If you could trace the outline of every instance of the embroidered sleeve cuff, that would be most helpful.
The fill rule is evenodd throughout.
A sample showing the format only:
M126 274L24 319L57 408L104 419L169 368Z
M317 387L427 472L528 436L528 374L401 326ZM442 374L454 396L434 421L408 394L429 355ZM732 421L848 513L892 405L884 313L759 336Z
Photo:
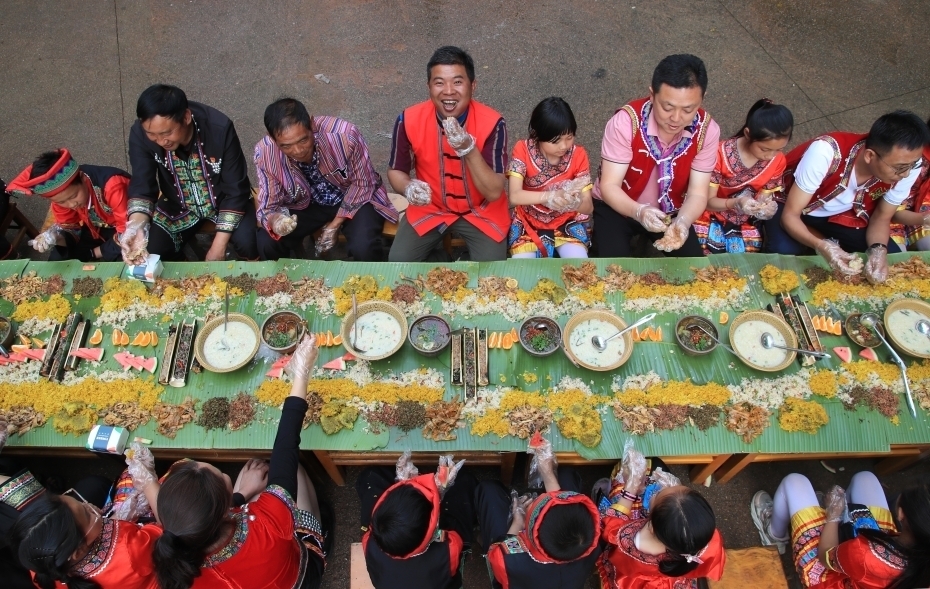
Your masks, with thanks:
M215 224L217 232L226 232L231 233L236 229L243 216L243 213L225 212L220 212L217 216L217 220Z
M135 213L143 213L151 217L154 211L155 205L154 201L143 198L129 198L127 205L127 217Z

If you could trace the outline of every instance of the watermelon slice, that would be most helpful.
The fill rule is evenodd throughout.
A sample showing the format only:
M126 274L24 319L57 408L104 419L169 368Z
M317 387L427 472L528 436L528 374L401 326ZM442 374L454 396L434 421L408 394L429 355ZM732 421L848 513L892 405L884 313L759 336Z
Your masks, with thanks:
M529 449L534 449L542 447L546 441L542 436L541 431L536 431L531 438L529 445Z
M346 370L346 361L341 357L339 357L323 365L323 369L338 370Z
M872 361L878 361L877 355L873 349L869 348L864 348L859 352L859 356L867 360Z
M134 356L129 353L127 361L131 367L137 370L142 371L144 366L144 362L145 358L141 356Z
M114 360L116 360L124 370L128 370L131 368L131 364L128 361L128 356L132 355L128 352L122 351L124 352L119 352L113 355Z
M154 374L157 366L157 357L154 356L149 358L139 357L141 361L142 368L151 373Z
M848 347L834 347L833 352L845 363L850 362L852 353L851 349Z
M16 362L26 362L29 358L25 354L18 352L9 352L9 360Z
M352 354L347 352L347 353L342 356L342 359L348 361L354 361L358 359Z
M286 367L290 360L292 356L286 355L280 358L273 363L272 368L282 368Z
M70 356L75 356L84 359L96 362L101 361L105 351L101 348L79 348L70 352Z
M10 364L11 362L7 358L0 355L0 366L5 366Z
M283 371L283 367L272 367L272 369L267 372L266 376L270 378L281 378Z
M45 349L29 349L22 352L27 358L40 362L44 361L45 354Z

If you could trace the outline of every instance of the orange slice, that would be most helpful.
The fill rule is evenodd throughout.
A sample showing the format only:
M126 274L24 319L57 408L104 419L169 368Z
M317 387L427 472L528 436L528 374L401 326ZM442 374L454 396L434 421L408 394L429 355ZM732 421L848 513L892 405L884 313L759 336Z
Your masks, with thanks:
M88 341L89 344L95 346L101 343L103 339L103 334L101 329L97 328L91 337Z
M498 340L500 336L498 332L490 332L488 339L488 345L489 349L496 348Z
M837 322L831 318L827 318L822 322L823 330L827 332L832 334L835 330L835 326Z
M153 347L157 346L159 342L159 338L156 332L154 331L150 331L152 332L149 332L151 336L151 344Z
M729 320L729 315L727 312L721 311L719 317L719 322L721 325L725 325Z
M336 345L334 341L334 337L332 331L328 329L326 336L326 338L327 346L331 346Z
M816 315L811 317L811 321L814 328L819 331L823 331L824 330L822 318Z
M661 342L662 340L662 327L658 327L653 330L653 332L652 341L657 342Z
M19 340L20 338L21 345L25 346L27 349L31 347L31 343L32 343L29 337L25 335L22 334L18 334Z
M633 342L637 342L641 341L641 335L639 330L638 327L634 327L631 331L631 335L632 339Z
M130 342L130 338L128 333L124 332L120 332L120 340L119 344L122 346L127 346Z
M38 338L33 337L32 339L32 343L35 347L37 349L43 349L45 346L45 342L42 340Z
M138 332L132 339L129 345L136 346L142 345L142 339L144 335L144 332Z
M513 343L519 341L519 336L517 330L513 327L509 333L509 334Z
M342 344L343 343L343 339L340 334L336 334L333 338L333 344L334 346L338 346Z
M844 324L840 321L836 321L834 324L833 329L831 332L833 335L840 336L842 335L843 325Z
M11 347L11 351L14 353L22 353L27 350L31 349L31 345L17 344L13 344Z
M142 332L142 337L141 341L140 346L145 347L150 346L152 338L152 333L147 331L148 332Z
M512 349L514 341L511 333L505 333L503 336L502 347L507 350Z
M647 328L641 331L639 335L640 335L640 340L643 341L652 340L653 334L653 329L651 326L647 326Z
M111 335L111 341L112 345L116 346L120 345L122 332L118 329L114 329Z

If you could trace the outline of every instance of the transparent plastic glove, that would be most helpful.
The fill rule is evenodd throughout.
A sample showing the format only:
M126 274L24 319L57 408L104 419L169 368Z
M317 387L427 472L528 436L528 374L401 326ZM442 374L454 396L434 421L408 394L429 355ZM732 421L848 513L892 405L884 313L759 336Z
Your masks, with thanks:
M339 227L333 227L325 226L315 245L315 249L317 256L330 250L335 246L338 235Z
M561 189L553 189L543 191L542 204L553 211L560 212L570 209L571 196L565 191Z
M930 214L926 215L922 218L922 227L925 229L930 229Z
M531 503L536 499L537 493L519 495L516 490L511 490L511 509L508 515L508 519L507 523L509 528L514 521L518 521L525 525L526 512Z
M137 521L142 515L151 515L151 509L145 496L139 489L134 489L124 500L116 504L112 510L108 515L111 519L133 522Z
M297 215L291 215L289 210L285 208L281 208L271 215L271 227L273 232L280 236L285 236L293 232L297 226Z
M144 263L148 255L147 248L149 236L150 221L146 218L137 221L130 220L127 222L125 231L120 237L119 241L125 263L132 265Z
M840 523L842 522L847 509L847 502L846 493L844 489L838 486L833 486L824 498L826 515L826 521Z
M617 481L624 484L624 490L633 495L640 495L645 485L647 464L644 455L639 451L634 448L632 439L628 439L624 445L624 452L621 461L621 466L616 478Z
M832 269L848 275L854 275L861 272L861 262L855 254L846 252L835 242L831 240L825 239L819 242L815 249L828 263ZM853 260L858 260L858 265L855 261Z
M46 252L53 248L57 243L57 239L61 235L62 231L61 227L57 224L53 224L45 231L37 235L35 239L29 240L28 243L35 251L42 253Z
M634 217L647 231L654 233L664 232L667 228L666 215L658 208L643 204L638 207Z
M671 473L664 471L661 467L657 467L652 472L650 476L653 482L657 484L662 488L672 487L681 485L680 479Z
M157 477L155 471L154 462L154 458L150 450L147 446L134 441L128 450L125 451L127 470L133 481L133 485L136 489L141 491L148 485L156 481Z
M754 215L757 219L764 220L768 220L772 218L777 211L778 205L773 193L765 193L756 200L759 206L759 208Z
M690 223L678 216L665 231L665 235L654 243L655 247L660 251L669 252L677 250L683 246L689 234L690 228Z
M411 205L420 206L428 205L431 201L431 188L426 182L416 179L412 179L406 189L404 195Z
M869 282L873 284L879 284L884 283L887 278L888 270L887 253L887 249L883 247L877 247L869 250L868 257L865 267L865 273Z
M557 460L552 450L551 442L541 437L534 436L530 442L527 451L532 457L529 468L528 481L527 486L530 488L544 488L546 478L549 477L557 478Z
M736 201L733 210L739 214L755 217L764 209L764 203L758 201L751 196L741 196Z
M419 475L418 469L412 462L410 450L406 450L399 458L396 464L396 481L403 481L411 479Z
M457 463L453 461L453 455L441 455L439 458L439 465L434 477L441 499L447 490L454 484L455 479L465 462L464 458Z
M305 378L309 377L316 363L318 355L318 349L316 343L316 337L311 334L306 334L303 338L293 354L291 359L285 367L285 371L294 379L301 377Z
M447 140L452 148L454 149L459 157L464 157L475 148L475 138L463 129L456 118L452 117L448 117L442 121Z

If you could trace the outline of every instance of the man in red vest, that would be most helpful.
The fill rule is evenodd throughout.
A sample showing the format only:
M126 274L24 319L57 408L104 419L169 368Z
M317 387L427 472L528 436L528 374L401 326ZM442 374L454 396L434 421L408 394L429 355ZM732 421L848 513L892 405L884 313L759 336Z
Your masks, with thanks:
M599 181L594 186L593 243L599 257L628 257L632 256L631 240L638 235L650 241L661 251L687 257L704 256L692 224L706 209L711 174L716 163L720 127L701 107L708 81L704 62L694 55L680 54L665 57L654 70L648 97L632 101L617 111L607 124L602 143L602 162Z
M429 99L404 110L395 123L391 155L387 177L394 189L405 196L410 204L400 222L389 256L391 262L423 262L441 241L445 232L452 229L464 238L472 261L504 260L507 252L506 236L510 226L508 202L504 192L507 161L507 132L503 117L493 109L472 99L476 84L473 61L470 55L458 47L446 46L436 50L427 65ZM411 180L412 169L417 177Z
M795 148L788 154L784 179L786 200L774 217L765 224L766 250L774 253L800 254L811 248L821 254L833 269L850 275L862 272L862 262L853 252L868 252L865 274L872 283L883 283L887 276L887 253L901 251L894 241L889 239L891 219L898 207L907 197L920 171L922 148L930 142L930 129L916 114L900 110L881 116L872 126L868 134L833 132L815 138Z

